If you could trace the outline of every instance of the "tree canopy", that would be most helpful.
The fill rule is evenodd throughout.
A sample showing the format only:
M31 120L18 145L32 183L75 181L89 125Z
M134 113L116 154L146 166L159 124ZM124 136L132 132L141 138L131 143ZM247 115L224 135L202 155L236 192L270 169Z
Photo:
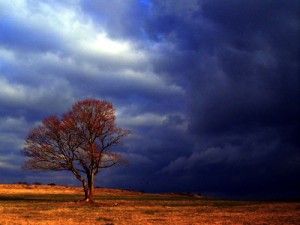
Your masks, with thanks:
M74 104L70 110L60 118L54 115L44 119L43 124L31 129L25 141L25 146L22 153L29 158L24 165L24 169L28 169L40 171L54 171L67 170L72 172L78 180L82 182L85 194L85 201L93 201L94 177L104 168L111 167L119 163L124 162L124 160L120 154L112 151L112 147L121 144L121 140L131 132L128 130L117 127L115 123L115 110L113 106L110 102L93 99L87 99Z

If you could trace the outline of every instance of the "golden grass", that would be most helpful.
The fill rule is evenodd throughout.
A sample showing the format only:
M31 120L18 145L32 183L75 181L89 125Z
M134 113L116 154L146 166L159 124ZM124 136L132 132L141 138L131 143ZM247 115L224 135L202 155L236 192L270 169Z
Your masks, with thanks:
M173 195L164 195L144 194L136 192L106 189L96 189L95 194L95 199L99 204L92 206L74 204L75 202L83 197L81 188L64 187L60 186L34 185L29 186L25 185L0 185L0 224L75 224L132 225L148 224L185 225L210 224L300 224L300 202L271 202L229 201Z

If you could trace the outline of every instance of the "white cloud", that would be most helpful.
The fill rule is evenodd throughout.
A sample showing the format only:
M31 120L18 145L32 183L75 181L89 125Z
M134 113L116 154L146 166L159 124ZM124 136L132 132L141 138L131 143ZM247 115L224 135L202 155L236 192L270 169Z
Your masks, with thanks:
M109 39L105 33L101 33L97 35L95 36L97 37L92 38L89 40L83 40L81 44L81 47L89 52L96 54L108 54L117 55L128 52L130 49L130 47L128 43Z
M9 1L0 2L3 13L13 21L25 30L23 39L29 39L26 48L14 49L18 44L18 38L11 47L0 47L0 58L6 58L6 67L13 67L15 71L13 75L20 80L26 80L26 78L38 83L40 85L33 85L26 83L13 84L2 78L0 83L4 88L0 92L1 96L11 102L31 102L40 103L39 98L57 98L59 94L49 94L52 92L59 93L59 89L64 90L65 99L77 98L76 93L91 95L90 90L81 88L82 83L78 83L74 78L84 82L85 80L91 84L91 90L99 89L103 93L121 92L125 94L135 90L149 94L183 95L184 91L181 87L173 83L166 82L160 75L152 72L149 53L136 47L130 40L120 40L109 37L105 30L89 18L80 8L79 1L67 6L57 2L39 2L25 1L17 1L13 3ZM3 76L9 77L12 72L2 71ZM39 52L35 50L37 42L42 46Z
M142 164L143 166L148 165L154 164L153 163L150 159L145 156L137 154L131 153L126 153L128 154L124 155L126 160L127 160L133 164L137 165Z
M116 82L121 81L125 81L129 82L127 84L133 86L136 90L140 90L141 92L148 93L155 95L160 95L162 98L164 95L173 96L184 96L185 92L183 88L175 84L169 84L161 77L159 75L147 70L143 71L136 71L129 69L125 69L125 70L120 72L116 78L117 78Z
M71 96L72 92L70 88L67 83L62 80L58 80L54 79L46 86L33 87L27 86L24 84L12 83L5 79L0 77L0 103L10 106L14 107L15 106L28 108L33 109L46 110L60 109L65 108L67 103L71 102L73 100ZM63 91L63 95L59 94Z
M25 88L23 85L15 84L11 84L5 79L0 77L0 100L9 102L13 101L19 101L25 97L26 93Z
M18 167L16 166L6 162L1 161L1 158L0 160L0 168L9 169L15 169Z
M3 154L7 155L15 152L18 151L23 148L24 141L24 137L28 131L31 126L25 119L24 117L4 117L0 118L0 155Z
M22 132L27 131L30 125L28 123L25 119L24 117L10 117L10 116L8 117L0 118L0 132Z
M23 148L23 144L24 140L23 137L18 136L17 134L11 133L0 133L0 152L1 154L5 153L6 154L12 152L12 153L20 150Z
M231 163L240 160L244 157L241 152L240 153L236 147L229 146L225 148L215 147L213 147L209 148L204 151L200 152L193 152L190 156L186 157L187 156L182 156L170 162L162 171L163 172L169 172L171 173L182 170L186 170L191 169L197 166L206 165L211 165L221 163Z
M136 115L130 115L122 114L119 110L116 117L119 118L118 123L119 124L122 126L127 127L131 127L150 126L159 126L163 125L167 118L167 115L162 115L151 113L147 113Z
M0 59L1 63L0 65L6 63L14 63L15 57L14 52L8 49L6 49L0 46Z

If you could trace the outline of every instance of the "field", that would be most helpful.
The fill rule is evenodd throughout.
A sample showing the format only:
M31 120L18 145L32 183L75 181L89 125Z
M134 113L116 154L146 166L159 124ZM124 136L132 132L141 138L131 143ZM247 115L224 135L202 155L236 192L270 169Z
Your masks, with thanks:
M0 185L0 224L69 224L92 224L115 225L122 224L126 225L155 224L184 225L213 224L300 224L300 202L263 202L222 200L212 199L196 196L188 196L172 194L148 194L130 191L99 188L95 189L95 198L98 204L92 206L76 204L75 202L83 197L81 188L73 187L38 185L6 185Z

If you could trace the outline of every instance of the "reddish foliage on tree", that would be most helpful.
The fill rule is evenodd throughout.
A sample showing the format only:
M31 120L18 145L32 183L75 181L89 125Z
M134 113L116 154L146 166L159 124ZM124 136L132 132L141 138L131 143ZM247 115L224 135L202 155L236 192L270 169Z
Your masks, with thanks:
M115 120L115 110L112 104L107 101L103 101L92 99L88 99L74 104L70 111L63 115L61 119L56 116L50 116L43 121L43 124L32 129L29 133L25 141L25 146L22 153L29 158L25 163L23 169L30 169L40 171L53 171L68 170L72 172L78 180L82 182L85 195L84 201L89 202L93 202L93 193L95 177L103 168L111 167L119 163L124 162L120 154L111 152L112 147L121 143L121 139L129 134L129 130L116 127Z

